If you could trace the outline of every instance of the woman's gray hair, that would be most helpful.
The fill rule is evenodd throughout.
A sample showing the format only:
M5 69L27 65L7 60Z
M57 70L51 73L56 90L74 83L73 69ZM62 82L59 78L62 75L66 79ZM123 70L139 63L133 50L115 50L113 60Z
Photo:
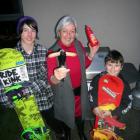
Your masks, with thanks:
M59 31L65 26L69 24L73 24L75 26L76 32L76 37L77 35L77 23L75 18L70 16L64 16L60 18L56 25L55 30L56 38L59 38Z

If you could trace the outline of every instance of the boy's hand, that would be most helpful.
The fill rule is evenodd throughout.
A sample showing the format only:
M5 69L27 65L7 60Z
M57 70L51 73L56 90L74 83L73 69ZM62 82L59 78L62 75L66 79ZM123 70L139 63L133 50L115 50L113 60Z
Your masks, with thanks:
M104 112L97 107L96 106L93 110L93 113L97 116L101 118L105 117L104 116L103 114Z
M107 117L108 116L112 116L111 112L107 110L104 110L103 113L103 118Z

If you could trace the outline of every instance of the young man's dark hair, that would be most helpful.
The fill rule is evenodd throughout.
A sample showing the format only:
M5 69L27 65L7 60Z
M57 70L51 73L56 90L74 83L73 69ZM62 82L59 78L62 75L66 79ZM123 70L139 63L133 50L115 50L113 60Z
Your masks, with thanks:
M38 38L38 25L35 19L29 16L26 16L22 17L18 20L17 29L16 29L18 37L20 38L22 31L23 33L23 28L24 24L25 24L36 31L37 35L36 34L36 38Z

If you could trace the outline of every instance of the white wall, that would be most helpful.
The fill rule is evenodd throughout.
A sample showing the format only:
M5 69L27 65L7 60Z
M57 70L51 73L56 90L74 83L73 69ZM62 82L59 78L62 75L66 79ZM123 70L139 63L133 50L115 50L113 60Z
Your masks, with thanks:
M140 55L139 57L140 49L139 45L140 39L140 15L139 17L140 11L140 0L37 0L22 0L23 6L24 14L32 16L38 21L40 30L39 33L41 43L47 45L48 47L52 45L55 41L54 36L54 29L55 25L59 18L63 16L68 14L73 16L77 19L79 34L79 38L86 46L87 41L84 30L84 25L87 24L91 25L95 32L97 37L100 41L102 46L108 46L112 49L116 49L122 52L124 56L126 62L134 63L137 69L140 63Z

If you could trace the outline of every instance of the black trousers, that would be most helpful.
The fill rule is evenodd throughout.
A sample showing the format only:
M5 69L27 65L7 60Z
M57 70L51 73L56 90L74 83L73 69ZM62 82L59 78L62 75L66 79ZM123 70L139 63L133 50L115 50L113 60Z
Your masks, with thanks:
M50 128L51 129L54 131L58 140L70 140L71 136L71 130L65 123L61 121L56 119L54 116L54 109L52 108L46 111L43 111L41 112L42 116L46 123ZM86 137L84 133L84 121L80 118L82 117L76 117L75 120L76 125L79 137L80 137L80 140L86 140Z
M87 140L86 136L84 132L84 119L83 121L81 117L76 117L75 120L76 125L78 133L80 140Z
M52 107L51 109L43 111L41 111L42 116L45 121L46 124L53 130L57 133L61 132L61 122L59 120L55 119L54 114L54 110Z
M70 140L70 129L65 123L61 121L56 119L54 116L54 109L52 108L50 109L45 111L41 111L42 116L45 122L50 128L50 129L54 131L57 138L57 139L62 140Z

